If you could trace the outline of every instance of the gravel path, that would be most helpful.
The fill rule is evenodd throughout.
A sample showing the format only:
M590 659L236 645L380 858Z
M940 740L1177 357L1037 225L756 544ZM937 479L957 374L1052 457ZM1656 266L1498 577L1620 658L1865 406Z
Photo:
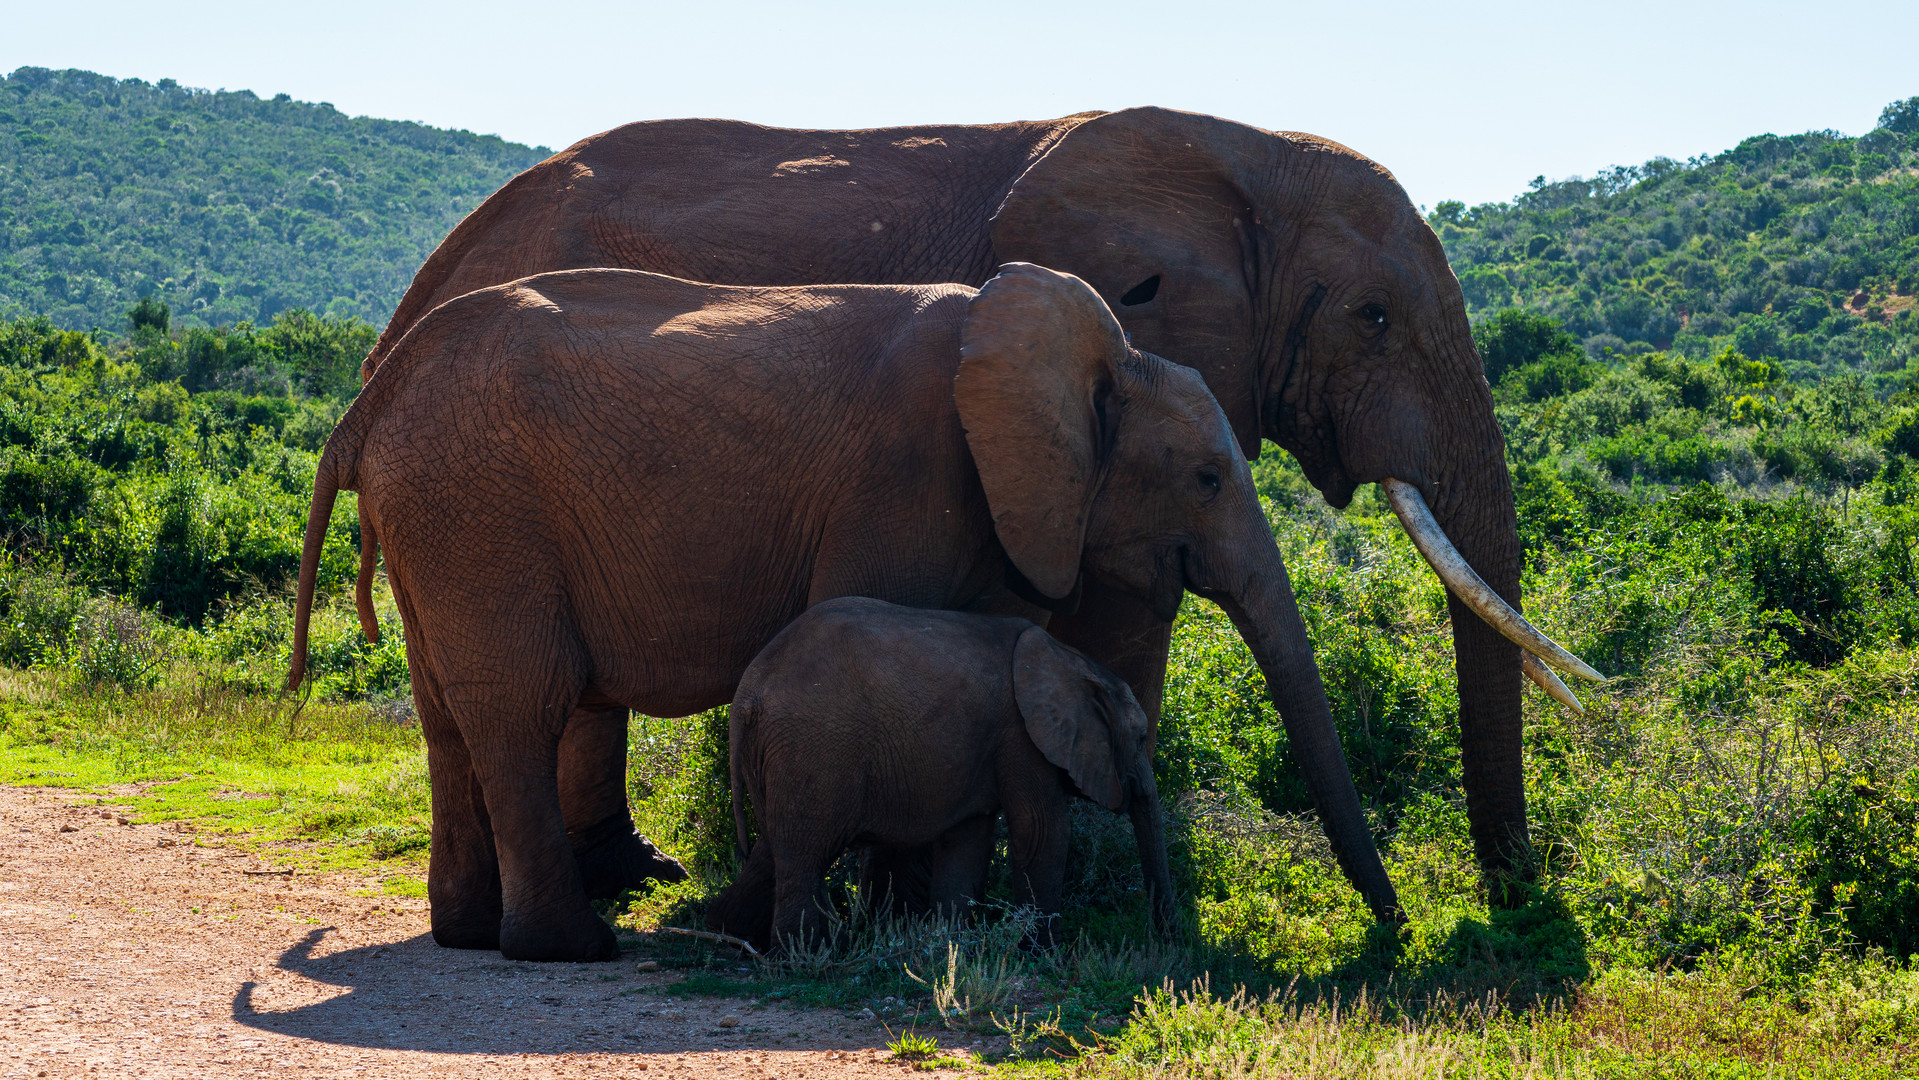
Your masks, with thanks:
M666 997L654 991L678 976L637 970L633 958L602 964L537 964L506 961L496 953L442 950L429 939L425 900L380 897L377 883L357 874L277 876L245 872L270 869L245 852L197 844L165 825L128 825L69 791L0 787L0 1077L484 1077L509 1076L742 1078L901 1076L909 1067L886 1060L886 1032L835 1011L766 1007L742 1000Z

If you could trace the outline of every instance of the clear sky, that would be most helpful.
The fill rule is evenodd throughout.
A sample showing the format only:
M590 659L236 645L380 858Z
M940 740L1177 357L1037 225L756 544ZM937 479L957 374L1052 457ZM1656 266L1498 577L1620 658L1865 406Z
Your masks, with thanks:
M1747 135L1828 128L1863 134L1888 101L1919 94L1919 3L1643 2L1320 3L1177 0L802 3L755 0L658 4L532 0L452 4L329 0L300 4L202 0L187 6L113 0L0 0L0 71L33 65L325 101L351 114L414 120L555 147L629 120L706 114L790 126L840 127L1004 120L1151 104L1208 112L1264 127L1309 131L1346 143L1392 168L1417 202L1508 200L1539 174L1555 179L1664 155L1679 158L1726 149Z

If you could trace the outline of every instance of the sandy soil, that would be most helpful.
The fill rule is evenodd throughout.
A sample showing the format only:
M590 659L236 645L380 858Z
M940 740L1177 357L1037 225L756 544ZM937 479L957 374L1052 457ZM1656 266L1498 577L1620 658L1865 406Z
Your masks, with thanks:
M389 898L359 873L279 877L248 853L200 845L162 825L127 825L69 792L0 787L0 1077L419 1076L746 1078L900 1076L909 1066L887 1060L885 1030L836 1011L767 1007L743 1000L666 997L657 989L679 977L670 972L639 972L633 956L606 964L536 964L507 961L496 953L444 950L431 943L424 900Z

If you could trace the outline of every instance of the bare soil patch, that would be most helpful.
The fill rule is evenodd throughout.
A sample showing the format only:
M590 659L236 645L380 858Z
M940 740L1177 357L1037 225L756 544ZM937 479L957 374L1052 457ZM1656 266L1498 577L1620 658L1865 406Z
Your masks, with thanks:
M678 974L636 971L636 956L598 965L508 962L498 954L440 949L430 940L425 900L381 896L378 881L354 873L282 876L238 848L202 846L164 825L120 824L113 810L70 791L0 787L0 1077L415 1076L744 1077L748 1078L898 1076L911 1067L888 1059L884 1029L832 1010L767 1007L742 999L672 998L658 992Z

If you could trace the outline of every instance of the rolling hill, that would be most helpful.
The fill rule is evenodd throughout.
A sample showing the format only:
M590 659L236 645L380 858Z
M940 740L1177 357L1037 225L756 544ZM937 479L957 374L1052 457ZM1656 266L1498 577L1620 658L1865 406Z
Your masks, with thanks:
M549 152L492 137L343 115L331 106L70 71L23 68L0 80L0 315L45 314L62 328L122 330L131 304L149 294L167 303L181 327L267 321L295 307L382 325L421 261L458 220L507 179ZM1441 203L1430 213L1463 285L1475 321L1516 306L1557 320L1597 358L1666 350L1702 359L1730 346L1751 357L1776 359L1793 379L1857 370L1889 394L1919 348L1914 296L1919 290L1919 97L1888 105L1876 129L1855 139L1832 131L1750 137L1731 150L1682 162L1664 158L1552 183L1542 178L1508 204Z
M1778 359L1795 379L1855 370L1890 384L1915 356L1914 294L1919 291L1919 96L1887 106L1875 130L1853 139L1832 131L1750 137L1731 150L1682 162L1664 158L1555 183L1539 179L1513 202L1472 207L1443 201L1430 214L1464 288L1475 323L1496 310L1517 306L1555 318L1597 357L1667 349L1700 359L1730 345L1749 357Z
M347 117L329 105L260 98L247 91L211 92L160 82L27 67L0 79L0 315L45 314L63 328L124 330L127 309L143 295L156 295L183 325L262 322L295 307L383 324L420 263L455 223L507 179L550 152L493 138L409 123Z

